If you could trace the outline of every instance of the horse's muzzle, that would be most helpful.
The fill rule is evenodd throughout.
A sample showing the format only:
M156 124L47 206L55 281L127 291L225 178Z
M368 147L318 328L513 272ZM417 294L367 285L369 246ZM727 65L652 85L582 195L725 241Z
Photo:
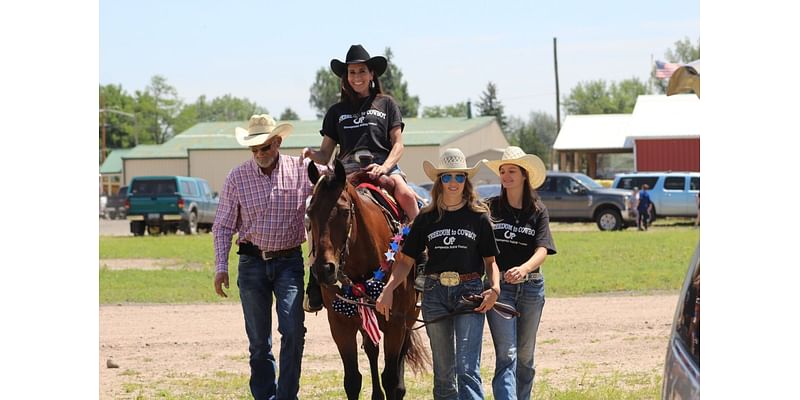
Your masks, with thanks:
M336 265L331 263L312 264L311 271L316 277L318 282L322 284L333 285L336 283Z

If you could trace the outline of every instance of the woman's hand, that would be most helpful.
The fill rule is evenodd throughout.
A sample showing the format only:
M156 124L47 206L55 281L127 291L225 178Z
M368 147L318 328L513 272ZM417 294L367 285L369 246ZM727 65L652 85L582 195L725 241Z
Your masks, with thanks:
M499 289L494 288L490 288L482 292L483 300L479 307L474 310L478 312L484 313L492 309L495 304L499 298Z
M384 289L383 291L376 301L376 311L384 315L386 320L389 321L390 312L392 307L393 301L393 290L388 290Z
M522 282L522 280L526 278L527 274L523 268L519 266L515 267L512 267L505 272L504 277L505 282L514 284Z
M365 169L367 172L370 178L375 179L387 173L388 169L382 165L372 163Z

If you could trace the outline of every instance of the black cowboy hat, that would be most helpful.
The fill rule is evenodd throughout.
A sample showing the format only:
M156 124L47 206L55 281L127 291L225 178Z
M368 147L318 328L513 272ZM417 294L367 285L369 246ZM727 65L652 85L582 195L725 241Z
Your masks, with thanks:
M341 78L346 71L346 65L351 64L365 63L370 70L374 72L376 77L382 75L385 71L387 67L387 60L385 57L381 56L370 57L369 53L360 45L352 45L347 53L345 62L340 61L337 59L332 59L330 63L331 69L334 73L336 75Z

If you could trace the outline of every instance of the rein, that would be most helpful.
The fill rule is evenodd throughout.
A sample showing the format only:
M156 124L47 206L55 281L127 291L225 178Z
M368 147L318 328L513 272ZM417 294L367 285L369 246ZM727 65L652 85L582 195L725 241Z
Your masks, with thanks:
M421 322L423 324L410 329L417 330L427 325L460 315L472 313L476 313L473 308L459 311L455 311L430 320L426 320L418 318L408 318L405 314L399 315L409 321ZM492 310L500 315L503 319L510 319L514 317L519 317L520 313L512 306L501 302L495 302ZM375 300L364 298L360 301L351 300L336 293L338 299L348 304L375 309L376 305ZM476 307L482 302L483 297L479 295L471 295L467 297L462 296L463 303L473 305Z

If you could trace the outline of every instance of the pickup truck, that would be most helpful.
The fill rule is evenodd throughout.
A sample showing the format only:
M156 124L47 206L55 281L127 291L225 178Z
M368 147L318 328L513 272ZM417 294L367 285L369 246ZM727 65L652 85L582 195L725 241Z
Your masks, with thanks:
M600 231L619 230L636 224L636 218L631 211L633 192L630 190L605 188L583 173L557 172L549 171L541 187L536 190L547 207L551 221L595 221Z
M146 230L150 235L175 233L179 230L188 235L195 234L201 231L207 232L211 230L219 201L216 193L212 193L205 179L195 177L175 176L141 176L134 177L129 185L126 202L127 218L130 222L130 229L134 236L142 236Z

